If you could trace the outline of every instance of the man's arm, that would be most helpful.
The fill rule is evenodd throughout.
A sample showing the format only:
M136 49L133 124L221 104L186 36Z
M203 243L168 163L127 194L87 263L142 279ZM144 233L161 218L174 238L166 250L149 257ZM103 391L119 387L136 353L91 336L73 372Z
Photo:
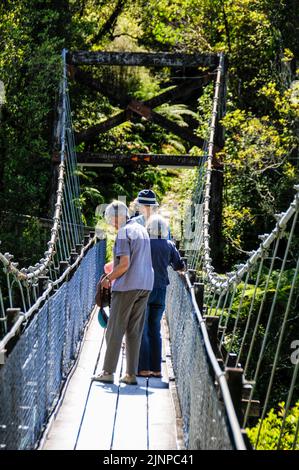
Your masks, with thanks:
M119 258L119 264L115 267L114 267L113 271L104 278L101 283L103 287L108 288L109 286L109 281L111 282L112 281L123 275L128 269L130 265L130 257L127 255L121 255Z
M185 264L180 255L180 254L173 243L172 244L172 248L171 255L170 264L175 271L182 272L186 270Z

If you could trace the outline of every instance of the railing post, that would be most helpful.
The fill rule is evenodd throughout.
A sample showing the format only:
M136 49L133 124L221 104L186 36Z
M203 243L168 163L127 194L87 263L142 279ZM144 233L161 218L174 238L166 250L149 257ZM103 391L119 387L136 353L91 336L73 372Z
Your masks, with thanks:
M252 392L253 384L255 382L246 381L243 376L242 400L242 411L244 415L250 399L249 411L248 416L258 418L260 415L260 402L259 400L251 399L250 398Z
M203 311L204 297L204 285L203 283L195 282L194 285L194 292L196 300L198 307L201 312Z
M83 245L84 244L80 243L75 245L76 247L76 251L79 255L80 254L83 247Z
M181 256L181 258L184 263L186 267L187 270L188 268L188 258L184 256Z
M189 278L192 285L196 282L197 274L196 270L194 269L188 269Z
M8 332L14 324L15 324L18 319L20 315L21 309L19 308L8 308L6 309L7 327Z
M235 411L240 424L242 424L242 401L243 379L243 368L235 368L225 367L225 371L227 382L231 396Z
M217 316L203 316L206 321L206 326L208 333L210 342L215 355L217 359L221 359L219 350L218 345L218 330L219 322L220 318Z
M78 254L75 249L72 249L70 255L70 265L73 265L78 257Z
M89 243L90 239L89 233L88 235L84 235L84 246L85 246Z
M62 275L67 268L68 268L69 264L67 261L60 261L59 266L59 276L63 276Z
M238 367L237 360L237 354L235 353L230 353L228 354L227 363L227 367L231 368Z
M0 367L4 365L6 360L6 358L7 354L6 356L7 350L5 349L1 350L0 351Z
M7 316L5 316L0 318L0 336L1 334L0 338L2 338L7 332Z
M39 296L41 296L43 292L47 287L47 285L49 280L49 276L39 276L38 279L38 290Z
M12 338L7 342L4 350L0 352L0 363L1 365L5 364L6 357L9 355L17 342L19 338L20 334L21 328L18 328L18 329ZM21 312L21 308L7 308L6 310L7 324L7 330L9 331L17 321L19 318Z

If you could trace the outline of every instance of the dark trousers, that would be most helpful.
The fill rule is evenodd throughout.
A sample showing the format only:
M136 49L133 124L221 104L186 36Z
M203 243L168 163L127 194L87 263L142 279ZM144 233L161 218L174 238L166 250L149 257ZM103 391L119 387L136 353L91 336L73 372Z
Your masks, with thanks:
M155 372L161 372L161 353L162 345L160 329L161 331L161 320L165 307L166 286L165 288L154 288L151 293L147 304L145 321L141 343L139 358L138 371L145 370L149 370Z

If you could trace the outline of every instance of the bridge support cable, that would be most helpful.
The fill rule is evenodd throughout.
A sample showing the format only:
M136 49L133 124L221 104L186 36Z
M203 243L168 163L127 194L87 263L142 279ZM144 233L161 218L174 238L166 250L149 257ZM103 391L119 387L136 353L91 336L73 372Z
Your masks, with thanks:
M285 212L276 215L277 222L271 233L260 235L261 242L257 249L247 254L243 263L235 266L230 273L218 273L215 268L214 259L215 254L211 244L211 217L213 210L211 203L211 180L214 169L213 163L219 106L221 105L221 82L223 78L223 62L220 61L215 86L212 115L209 132L207 161L199 168L198 177L191 204L191 215L186 216L183 249L188 261L188 267L196 271L198 282L204 283L204 299L203 306L204 318L216 317L213 324L218 325L214 335L218 361L224 371L234 369L236 374L241 373L242 379L238 418L242 427L247 429L253 446L257 449L267 448L267 436L271 433L268 416L271 410L281 416L279 434L271 448L299 449L297 420L292 418L292 411L299 403L299 391L298 362L296 354L292 354L292 345L296 344L299 328L298 303L299 293L298 258L298 237L299 185L295 185L295 197Z

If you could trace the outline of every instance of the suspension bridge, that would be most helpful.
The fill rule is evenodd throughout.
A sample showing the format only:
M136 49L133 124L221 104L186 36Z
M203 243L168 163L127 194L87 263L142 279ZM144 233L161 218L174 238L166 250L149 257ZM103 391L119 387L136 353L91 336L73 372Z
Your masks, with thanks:
M7 450L66 448L71 449L263 449L265 436L273 440L272 449L299 449L299 416L291 413L299 398L298 367L298 314L299 284L298 231L299 185L293 188L294 198L289 207L276 216L277 222L270 233L260 235L260 243L231 273L217 273L214 262L219 250L219 200L214 190L222 175L215 155L223 143L221 121L225 108L226 63L223 54L174 54L81 52L69 53L64 50L56 131L57 151L54 156L57 166L57 189L50 235L44 257L33 266L21 267L10 252L0 253L1 271L0 306L0 449ZM100 369L105 348L104 330L99 331L94 304L96 285L103 271L106 249L106 233L90 231L84 226L78 201L80 189L76 170L79 164L112 166L121 159L123 165L139 164L197 166L197 182L187 211L183 237L180 248L189 268L185 276L170 271L171 284L168 288L164 322L163 380L138 378L138 386L128 387L116 383L109 388L91 382L90 375ZM198 80L194 80L142 103L124 99L125 110L94 127L76 135L76 142L86 141L136 115L150 120L204 149L199 157L155 155L134 155L76 154L67 79L77 79L96 87L102 86L77 67L86 64L95 66L114 65L173 67L204 67L209 71ZM153 109L163 102L191 94L196 89L201 89L212 80L214 84L214 96L207 140L203 141L189 130L169 121ZM278 401L283 402L275 429L269 429L268 413L279 406ZM116 376L120 375L125 359L122 352ZM130 431L124 424L130 422Z

